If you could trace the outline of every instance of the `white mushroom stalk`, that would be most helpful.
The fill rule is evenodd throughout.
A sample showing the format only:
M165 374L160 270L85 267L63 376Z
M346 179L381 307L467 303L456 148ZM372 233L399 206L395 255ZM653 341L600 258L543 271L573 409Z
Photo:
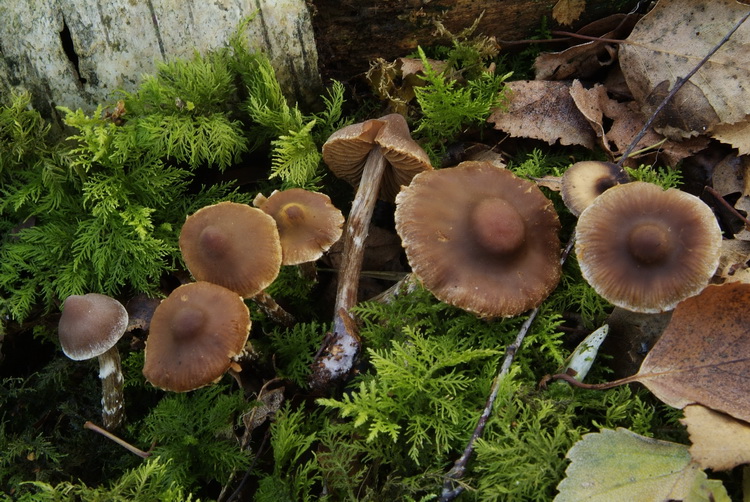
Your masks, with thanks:
M100 369L99 374L102 384L102 414L103 424L105 429L116 429L124 422L124 396L123 392L124 382L121 365L121 359L117 348L114 346L99 356L98 359Z

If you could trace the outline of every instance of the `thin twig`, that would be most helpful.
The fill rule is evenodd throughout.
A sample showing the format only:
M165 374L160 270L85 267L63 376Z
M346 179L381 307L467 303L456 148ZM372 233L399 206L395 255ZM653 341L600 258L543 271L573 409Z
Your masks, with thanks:
M129 451L145 459L151 456L151 452L148 452L141 450L106 430L89 421L86 421L83 427L96 432L102 435L128 450Z
M463 477L476 440L481 437L492 410L502 382L507 375L516 354L529 330L531 325L539 313L538 307L530 311L528 317L521 327L514 342L507 347L504 359L499 371L494 378L490 394L477 424L468 443L461 456L446 475L441 495L439 502L448 502L452 500L465 490L465 486L455 482ZM564 264L573 247L575 239L574 233L568 241L561 255L560 264Z
M711 194L715 199L734 215L740 219L743 223L746 230L750 230L750 222L746 216L745 216L738 210L733 206L715 189L713 187L705 186L704 190Z
M749 10L730 30L714 48L684 77L680 78L678 77L672 89L654 111L641 130L635 137L622 155L619 161L615 164L621 168L623 164L652 125L658 115L684 84L714 55L729 39L734 33L750 16Z

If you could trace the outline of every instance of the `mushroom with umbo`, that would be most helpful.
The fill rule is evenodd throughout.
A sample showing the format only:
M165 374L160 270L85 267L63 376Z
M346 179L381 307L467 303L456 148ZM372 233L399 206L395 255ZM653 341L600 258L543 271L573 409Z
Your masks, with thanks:
M558 235L560 224L553 205L533 183L519 178L508 170L498 168L487 162L466 161L452 168L420 173L396 197L396 227L415 277L440 300L487 318L512 317L538 306L556 286L561 276L561 247Z
M236 357L241 354L248 337L251 323L247 306L237 293L219 285L207 282L196 282L179 286L157 307L152 317L145 351L144 376L154 386L170 391L183 392L196 389L217 381L233 364Z
M707 285L718 266L722 234L712 210L697 197L674 188L665 190L656 185L643 182L634 182L612 187L601 195L580 215L576 229L576 253L583 277L603 297L614 305L636 312L655 313L671 310L681 301L702 291Z
M579 216L581 212L593 202L595 198L608 189L616 185L626 183L631 180L625 170L613 163L598 161L582 161L573 164L566 170L561 179L561 193L564 204L575 216Z
M102 418L105 429L114 429L120 426L124 419L123 379L120 356L116 345L125 332L128 324L128 315L124 306L118 301L106 295L95 293L90 293L83 295L72 295L67 297L63 304L63 311L58 324L58 334L63 352L72 360L85 360L97 357L100 367L99 376L102 381L103 392L102 397Z
M294 318L281 307L264 291L279 274L282 256L280 237L274 219L263 211L245 204L222 202L204 207L187 217L179 235L179 246L187 268L197 281L205 281L220 285L235 292L244 298L251 298L275 321L285 326L294 325Z

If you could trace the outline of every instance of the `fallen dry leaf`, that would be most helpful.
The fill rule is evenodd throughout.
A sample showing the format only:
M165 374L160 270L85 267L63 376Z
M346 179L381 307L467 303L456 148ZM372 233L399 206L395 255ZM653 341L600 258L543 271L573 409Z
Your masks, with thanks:
M738 150L738 154L743 155L750 154L750 121L744 121L734 124L721 124L715 127L711 134L713 138L730 145Z
M750 319L747 314L747 307L750 302L750 284L730 283L717 286L709 286L700 294L681 302L674 311L669 325L642 363L639 373L632 378L649 388L660 400L673 407L680 408L696 403L728 414L740 420L750 421Z
M585 11L586 0L558 0L552 10L553 19L563 26L569 26L580 18L580 15Z
M621 102L609 97L607 88L598 84L589 89L584 88L582 84L577 80L571 85L570 93L577 107L586 118L597 135L599 145L613 160L620 156L643 127L645 120L634 102ZM708 138L700 137L678 142L669 140L660 145L658 150L666 163L670 165L674 165L681 160L705 148L708 144ZM635 150L651 147L660 143L664 137L650 129L638 143ZM639 157L635 156L632 162L637 167Z
M746 12L747 7L732 0L660 0L650 13L639 21L619 51L620 64L633 95L640 104L645 115L650 115L679 78L688 74L711 50ZM743 121L750 112L750 87L742 83L750 82L750 26L746 22L683 87L660 114L654 126L658 131L670 137L686 137L706 133L719 124L733 124Z
M505 110L495 109L487 121L494 124L494 128L508 133L512 136L539 139L552 144L558 141L563 145L581 145L591 149L595 144L595 135L584 116L577 110L569 91L569 85L563 82L537 81L518 81L507 83L510 90L510 100Z
M750 424L733 418L700 405L689 405L684 408L685 418L679 421L687 427L692 445L689 450L691 457L704 469L709 469L721 471L731 469L739 465L750 463Z
M750 242L738 239L726 239L722 243L719 267L717 268L716 277L723 282L742 282L750 284Z

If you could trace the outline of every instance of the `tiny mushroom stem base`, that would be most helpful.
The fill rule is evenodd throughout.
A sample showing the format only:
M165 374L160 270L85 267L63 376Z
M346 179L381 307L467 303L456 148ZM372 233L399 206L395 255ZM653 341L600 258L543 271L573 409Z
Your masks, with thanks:
M102 382L102 418L104 427L111 430L119 427L124 421L123 377L119 353L116 344L125 332L128 324L128 315L124 306L115 299L105 295L90 293L85 295L71 295L64 301L63 312L58 325L58 333L63 352L72 360L84 360L97 357L100 368L99 375Z

